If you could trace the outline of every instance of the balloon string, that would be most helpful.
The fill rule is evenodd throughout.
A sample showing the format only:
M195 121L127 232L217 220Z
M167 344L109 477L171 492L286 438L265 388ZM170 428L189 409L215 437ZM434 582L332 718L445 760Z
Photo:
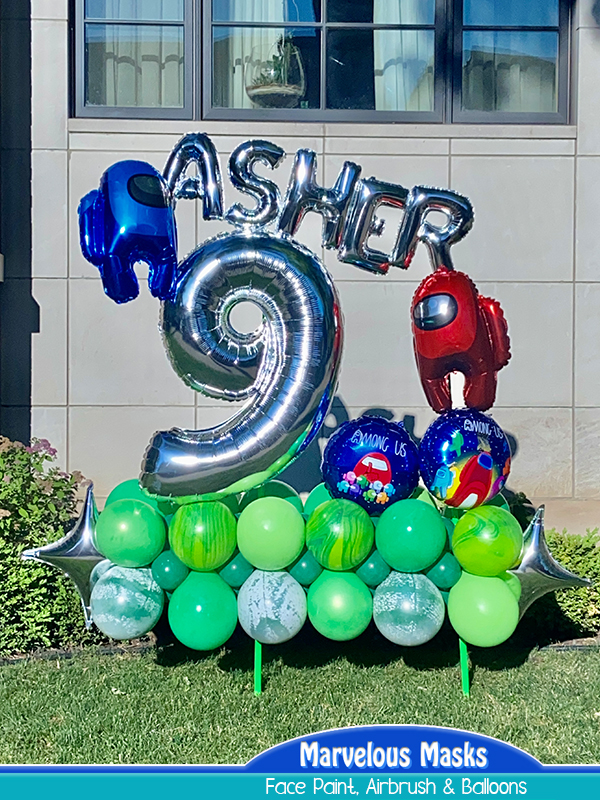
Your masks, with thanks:
M466 407L464 400L465 377L463 373L454 371L449 374L449 386L452 405L452 409L462 409Z

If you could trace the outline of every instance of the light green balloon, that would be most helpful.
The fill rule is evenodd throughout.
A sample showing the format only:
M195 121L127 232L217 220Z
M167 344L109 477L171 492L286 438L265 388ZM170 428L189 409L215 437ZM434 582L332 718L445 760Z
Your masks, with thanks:
M464 570L485 577L492 577L512 567L520 555L523 542L523 535L519 524L513 516L502 508L494 506L480 506L466 512L456 524L452 537L452 551Z
M244 494L239 505L240 512L242 511L251 503L258 499L268 497L278 497L285 500L290 503L302 514L303 508L303 502L295 489L282 481L277 480L273 480L254 488Z
M436 561L443 551L447 540L447 531L439 512L426 502L414 499L405 499L397 502L383 512L376 530L376 547L385 561L397 572L418 572L426 569Z
M246 507L239 517L237 531L238 548L246 560L259 569L269 571L282 570L294 561L301 553L305 540L305 524L301 513L290 503L280 497L266 497L256 500Z
M325 637L338 641L350 640L360 635L367 627L372 617L373 601L371 592L355 573L342 573L325 570L310 587L308 593L308 612L309 618L315 629Z
M170 599L168 614L169 623L176 638L186 646L196 650L212 650L224 644L232 634L237 624L237 602L234 592L220 576L211 572L191 572L183 582L173 593Z
M333 499L326 486L324 483L320 483L309 494L304 505L304 512L308 517L321 504Z
M519 610L518 601L511 587L506 581L498 577L483 577L464 572L459 581L450 590L448 600L448 613L450 621L457 634L467 643L482 647L493 647L503 642L511 636L517 626L519 618Z
M163 550L166 539L166 523L161 514L146 503L131 499L121 499L113 502L100 513L96 526L95 537L95 544L100 553L115 564L130 568L142 567L150 564Z

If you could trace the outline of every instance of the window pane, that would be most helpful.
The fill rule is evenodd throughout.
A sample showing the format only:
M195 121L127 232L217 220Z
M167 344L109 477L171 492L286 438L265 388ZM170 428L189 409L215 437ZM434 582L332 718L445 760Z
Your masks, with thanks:
M184 0L86 0L85 7L86 19L95 19L136 20L157 21L184 21Z
M435 14L435 0L328 0L327 5L328 22L372 22L384 24L434 24Z
M316 28L265 28L253 27L243 28L215 26L213 30L213 106L240 109L265 108L319 108L320 34Z
M311 22L320 21L320 0L253 0L249 2L245 0L212 0L213 16L213 21L238 22Z
M434 111L434 32L429 30L387 30L336 29L328 31L327 44L327 108L348 109L370 109L392 111Z
M557 76L558 34L547 32L493 32L473 31L464 33L463 70L463 88L462 101L464 110L519 112L557 112Z
M559 10L559 0L464 0L464 25L473 25L506 26L558 26Z
M182 26L153 26L87 24L86 29L86 74L85 89L87 105L136 107L154 108L159 107L182 108L184 101L184 35Z

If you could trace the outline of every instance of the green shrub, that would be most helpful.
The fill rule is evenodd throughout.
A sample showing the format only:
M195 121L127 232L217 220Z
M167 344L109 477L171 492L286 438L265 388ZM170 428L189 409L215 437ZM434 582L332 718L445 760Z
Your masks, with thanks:
M75 516L75 492L82 479L81 473L66 474L53 465L56 452L46 440L33 440L30 448L0 436L0 654L29 651L41 647L62 647L92 641L96 636L86 631L79 597L71 581L53 567L20 559L21 551L57 540L63 533L63 525Z
M600 595L598 589L600 585L600 533L595 529L582 536L551 530L546 531L546 539L551 553L562 566L579 576L590 579L594 585L590 588L584 588L561 590L549 594L541 598L532 605L525 616L528 622L534 622L539 628L538 633L552 640L558 640L596 635L600 630Z

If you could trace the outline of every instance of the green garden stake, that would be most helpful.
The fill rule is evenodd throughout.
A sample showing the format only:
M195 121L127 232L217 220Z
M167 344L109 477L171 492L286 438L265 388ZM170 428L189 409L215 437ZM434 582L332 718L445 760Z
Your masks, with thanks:
M254 661L254 693L256 696L260 696L262 692L262 644L257 640L255 640Z
M469 662L468 661L468 652L466 643L459 637L460 666L461 670L461 679L463 695L467 698L470 698Z

